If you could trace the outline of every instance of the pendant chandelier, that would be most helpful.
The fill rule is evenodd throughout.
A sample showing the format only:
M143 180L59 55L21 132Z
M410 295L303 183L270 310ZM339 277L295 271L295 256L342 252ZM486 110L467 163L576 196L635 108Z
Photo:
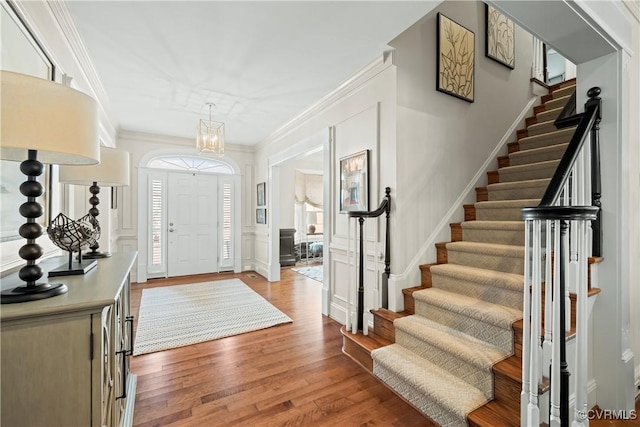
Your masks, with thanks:
M202 152L209 152L220 156L224 155L224 123L212 121L211 116L211 109L216 104L210 103L206 103L209 107L209 120L201 119L197 127L197 149Z

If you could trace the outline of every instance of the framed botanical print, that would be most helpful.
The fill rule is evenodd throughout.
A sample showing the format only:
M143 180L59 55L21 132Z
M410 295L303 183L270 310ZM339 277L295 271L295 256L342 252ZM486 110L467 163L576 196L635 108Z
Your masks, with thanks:
M339 204L341 213L352 211L367 211L369 207L369 150L365 150L340 159L340 199Z
M437 14L437 90L470 102L474 102L474 88L475 44L475 34L471 31L440 13Z
M515 69L515 23L505 15L490 5L486 4L486 25L485 54L488 58L492 59L511 69Z

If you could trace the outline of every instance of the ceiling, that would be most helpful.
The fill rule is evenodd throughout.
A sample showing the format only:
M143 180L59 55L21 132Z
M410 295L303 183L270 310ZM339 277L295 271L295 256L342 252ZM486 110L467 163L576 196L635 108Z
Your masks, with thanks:
M70 12L108 97L107 110L118 129L179 137L194 138L198 119L209 117L207 102L216 103L211 118L225 123L227 143L255 145L326 95L389 48L387 43L431 10L438 1L257 1L67 1Z

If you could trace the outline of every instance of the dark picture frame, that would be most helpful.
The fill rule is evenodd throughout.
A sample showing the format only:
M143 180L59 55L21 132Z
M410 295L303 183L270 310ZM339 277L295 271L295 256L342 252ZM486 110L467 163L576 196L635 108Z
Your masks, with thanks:
M485 56L501 64L510 69L515 69L515 22L489 4L485 4L485 22L486 26L485 49Z
M265 208L257 208L256 211L256 223L259 224L266 224L267 222L267 209Z
M442 14L437 13L437 61L436 90L451 95L471 103L474 102L475 84L475 33Z
M257 184L257 206L266 206L266 182L262 182Z
M340 186L339 199L340 212L344 213L352 211L368 211L369 207L369 150L363 150L340 159L339 167L340 173Z

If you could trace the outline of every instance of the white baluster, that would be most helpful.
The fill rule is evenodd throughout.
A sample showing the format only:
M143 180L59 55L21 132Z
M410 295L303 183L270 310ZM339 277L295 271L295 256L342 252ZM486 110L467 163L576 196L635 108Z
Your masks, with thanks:
M587 304L588 294L587 271L588 267L586 254L587 252L587 233L586 221L579 221L579 237L578 244L580 248L578 263L579 273L576 307L577 311L576 316L576 357L574 374L575 380L576 399L575 404L575 415L572 427L586 427L590 424L587 418L587 394L588 362L587 358L588 352L588 309Z
M551 327L552 323L552 256L553 258L552 237L553 232L551 220L545 220L545 229L546 233L545 238L545 297L544 326L543 359L542 363L543 373L549 366L552 355L551 351L552 333Z
M550 403L550 427L561 427L560 410L560 339L552 339L552 346L551 380ZM560 316L559 304L560 296L559 282L560 276L560 268L559 264L560 256L557 252L560 247L560 221L555 220L554 223L554 252L556 252L553 270L553 304L552 308L553 314L552 327L552 336L556 338L563 332L563 328L559 318Z
M358 289L358 276L359 254L358 236L359 232L359 228L357 223L358 219L354 217L354 250L353 248L354 259L353 266L354 264L353 283L353 299L355 307L352 306L352 333L357 333L358 325L357 317L358 313L357 303L358 301L358 297L357 293Z
M347 266L348 270L347 279L347 296L346 308L345 329L349 332L351 325L351 300L352 276L351 253L351 218L347 216L348 226L347 253Z
M525 249L524 272L524 281L523 322L522 357L522 388L520 401L521 403L521 427L526 427L530 425L528 417L528 409L530 385L529 381L530 373L530 334L531 300L531 258L532 254L531 247L531 220L525 220Z
M540 333L541 313L541 295L540 276L541 271L540 256L541 236L540 229L541 221L536 219L533 223L533 230L532 243L533 249L532 272L531 307L531 329L530 348L531 356L529 380L530 384L529 397L530 395L527 411L528 422L532 425L539 425L540 421L538 401L538 388L541 375L540 363L541 363Z

